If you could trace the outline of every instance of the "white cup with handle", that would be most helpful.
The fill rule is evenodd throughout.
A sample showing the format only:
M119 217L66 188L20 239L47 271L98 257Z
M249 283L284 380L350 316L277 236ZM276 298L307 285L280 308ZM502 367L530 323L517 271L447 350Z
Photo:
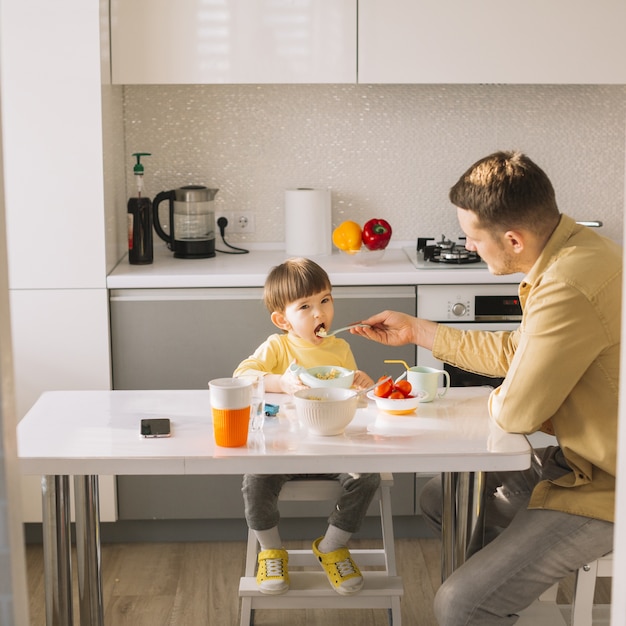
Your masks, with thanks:
M416 394L421 392L425 395L418 400L422 403L431 402L435 399L443 397L447 392L450 386L450 377L447 371L425 366L414 366L407 370L406 377L412 388L412 393ZM439 384L442 374L444 378L444 385L441 391L439 391Z

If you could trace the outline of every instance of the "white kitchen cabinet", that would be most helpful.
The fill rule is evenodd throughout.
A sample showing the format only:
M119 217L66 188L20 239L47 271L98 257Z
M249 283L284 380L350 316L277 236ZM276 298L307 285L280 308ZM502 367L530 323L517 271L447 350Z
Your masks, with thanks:
M360 0L358 18L358 83L458 83L619 84L626 83L626 39L623 32L626 21L626 3L622 0L530 0L514 3L497 0L393 0Z
M121 135L103 121L103 102L109 110L112 101L102 84L109 81L109 71L101 72L101 64L108 65L101 49L102 19L108 12L108 0L65 0L62 4L39 0L2 0L0 7L0 67L6 226L17 419L22 417L42 392L54 389L110 389L110 376L107 272L118 259L105 250L105 227L113 221L114 206L105 206L104 176L106 148L103 139L122 147ZM41 520L41 484L37 477L24 480L23 499L26 522ZM101 508L104 519L115 519L114 481L110 479L101 484ZM107 159L112 163L121 161L118 154Z
M357 0L234 0L111 0L111 36L112 80L114 84L314 83L356 83L356 16Z
M97 0L65 2L62 9L42 0L8 0L2 4L1 36L2 82L2 110L7 241L9 262L9 285L11 289L105 287L105 220L103 183L102 94L100 75L100 14Z
M61 389L110 389L107 299L106 289L84 290L47 289L43 290L10 290L10 304L17 407L18 416L23 416L43 391ZM22 495L24 522L41 522L41 498L40 477L24 477ZM116 515L113 478L107 477L101 484L101 516L104 521L114 520Z

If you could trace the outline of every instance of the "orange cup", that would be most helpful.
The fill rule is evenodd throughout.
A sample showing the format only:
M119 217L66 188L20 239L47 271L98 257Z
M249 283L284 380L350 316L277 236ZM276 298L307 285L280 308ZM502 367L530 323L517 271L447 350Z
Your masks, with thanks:
M250 381L242 378L220 378L209 382L214 433L216 444L223 447L241 447L247 444L249 426L252 386Z
M248 436L250 413L250 406L238 409L224 409L212 408L212 412L214 428L214 435L217 445L224 447L238 447L246 445Z

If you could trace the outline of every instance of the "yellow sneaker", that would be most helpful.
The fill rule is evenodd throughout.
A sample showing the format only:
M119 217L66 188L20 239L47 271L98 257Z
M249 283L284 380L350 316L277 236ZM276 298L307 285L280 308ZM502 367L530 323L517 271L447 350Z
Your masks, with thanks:
M286 550L282 549L272 549L259 552L257 559L258 565L256 580L260 593L275 595L285 593L289 588L289 576L287 567L288 561L288 554Z
M363 578L358 567L354 562L347 548L343 548L327 553L321 553L319 550L319 544L323 537L320 537L313 542L312 549L324 570L331 585L336 592L342 595L348 595L356 593L363 587Z

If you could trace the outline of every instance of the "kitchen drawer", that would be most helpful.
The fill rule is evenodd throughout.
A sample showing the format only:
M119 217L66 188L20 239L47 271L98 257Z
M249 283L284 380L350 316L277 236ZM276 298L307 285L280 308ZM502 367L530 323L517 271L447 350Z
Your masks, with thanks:
M231 375L237 365L253 351L270 333L277 332L263 304L261 288L229 289L136 289L111 291L110 299L113 389L205 389L210 379Z

